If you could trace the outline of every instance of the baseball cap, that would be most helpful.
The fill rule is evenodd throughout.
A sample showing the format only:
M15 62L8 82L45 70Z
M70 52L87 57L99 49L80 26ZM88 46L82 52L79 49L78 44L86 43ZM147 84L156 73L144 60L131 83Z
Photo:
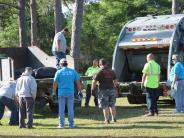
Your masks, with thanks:
M62 58L60 61L60 65L62 63L67 63L67 62L66 58Z

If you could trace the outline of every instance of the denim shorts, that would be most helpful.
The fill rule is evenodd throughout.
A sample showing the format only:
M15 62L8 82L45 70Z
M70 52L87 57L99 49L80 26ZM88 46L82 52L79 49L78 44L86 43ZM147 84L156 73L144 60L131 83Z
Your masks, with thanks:
M108 89L106 90L100 90L98 97L99 108L100 107L101 108L114 107L115 106L116 98L116 90L114 89Z

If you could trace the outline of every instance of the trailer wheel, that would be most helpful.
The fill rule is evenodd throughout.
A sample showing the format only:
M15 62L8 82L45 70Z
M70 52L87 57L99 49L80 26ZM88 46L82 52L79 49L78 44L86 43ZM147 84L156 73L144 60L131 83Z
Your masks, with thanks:
M36 98L35 106L38 108L43 108L48 102L48 100L44 97L38 97L40 98Z
M57 103L49 102L49 106L50 110L54 112L55 113L59 112L58 111L58 104Z
M49 105L49 107L51 110L52 111L55 113L58 113L58 105L59 104L50 102ZM65 113L68 113L68 110L66 104L65 107Z

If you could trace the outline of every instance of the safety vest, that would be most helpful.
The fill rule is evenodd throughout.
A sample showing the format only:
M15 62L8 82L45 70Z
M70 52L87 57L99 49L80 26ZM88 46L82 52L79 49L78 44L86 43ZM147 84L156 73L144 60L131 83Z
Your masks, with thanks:
M158 88L159 84L159 78L160 70L160 66L153 60L149 61L149 62L145 64L143 71L143 73L147 74L146 75L146 78L144 84L145 87L152 88Z
M88 68L85 74L86 75L88 76L92 76L98 71L99 67L97 67L99 66L95 67L92 66ZM88 80L87 83L88 84L92 84L92 80Z

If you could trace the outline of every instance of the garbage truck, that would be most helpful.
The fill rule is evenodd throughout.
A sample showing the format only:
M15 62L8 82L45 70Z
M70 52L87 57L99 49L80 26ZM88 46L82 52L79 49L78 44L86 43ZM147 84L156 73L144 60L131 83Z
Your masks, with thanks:
M116 43L113 55L112 68L115 72L120 82L121 96L127 96L129 103L134 104L140 104L146 102L145 93L141 88L142 71L144 66L146 62L146 55L150 53L154 53L156 62L161 66L161 76L159 88L159 95L162 96L165 92L169 92L166 86L168 75L172 66L171 56L175 53L179 54L181 60L183 60L184 52L184 44L181 43L184 39L184 14L178 14L174 15L166 15L154 16L150 15L143 17L138 17L134 19L127 22L123 27L120 33Z
M50 98L52 91L53 78L55 74L56 71L55 66L56 61L54 56L50 56L36 46L32 46L28 47L10 47L0 48L0 85L2 85L8 81L13 80L15 80L20 77L24 70L26 66L32 67L34 70L33 77L35 77L38 86L36 100L36 107L41 108L45 106L47 104L49 104L50 109L53 111L57 111L57 102L55 99L54 101ZM66 55L69 64L68 66L72 68L74 68L74 63L73 59L70 55ZM76 100L75 99L75 104L76 106L80 106L82 101ZM75 93L75 98L77 99L77 90Z

